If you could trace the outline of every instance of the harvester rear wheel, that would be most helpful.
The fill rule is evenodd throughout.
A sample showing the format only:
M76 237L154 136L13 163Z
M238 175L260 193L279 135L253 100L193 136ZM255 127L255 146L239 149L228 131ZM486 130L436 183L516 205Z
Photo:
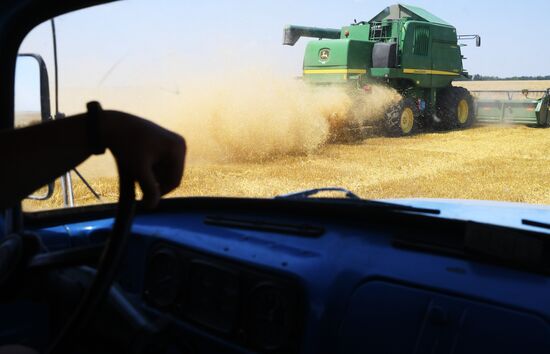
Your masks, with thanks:
M474 121L474 110L473 99L470 93L467 89L460 87L451 87L441 91L438 95L437 100L437 116L441 121L435 126L445 129L463 129L472 125Z
M390 108L385 114L384 126L388 135L393 136L406 136L414 134L418 127L419 110L414 99L410 98L404 98L398 103Z

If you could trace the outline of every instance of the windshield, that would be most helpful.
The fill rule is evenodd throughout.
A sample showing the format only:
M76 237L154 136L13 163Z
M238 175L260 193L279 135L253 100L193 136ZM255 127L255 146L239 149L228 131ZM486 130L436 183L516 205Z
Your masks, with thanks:
M550 134L548 112L548 64L534 51L550 52L537 41L547 33L545 11L531 12L526 5L505 5L497 11L526 12L532 37L507 24L506 16L495 16L495 7L475 2L476 15L462 5L428 1L417 4L435 15L427 17L410 6L401 8L402 18L389 18L380 13L388 4L352 0L344 7L334 2L302 1L209 1L195 2L140 0L110 3L55 17L59 82L56 106L52 24L47 21L30 32L20 47L20 53L37 53L44 59L49 77L51 116L57 119L85 111L86 102L97 99L105 109L121 110L144 117L185 136L189 150L183 183L168 196L225 196L270 197L312 188L338 186L368 199L426 198L475 199L550 204ZM24 210L39 210L117 201L118 188L116 167L110 154L92 157L54 184L53 194L44 200L26 199ZM32 73L17 62L16 114L20 126L29 124L25 117L39 117L36 90L29 90ZM457 38L454 27L459 34L482 34L483 45L476 48L477 37ZM282 45L283 32L286 39L298 36L294 46ZM287 25L305 25L321 29L315 31ZM550 9L546 2L538 6Z

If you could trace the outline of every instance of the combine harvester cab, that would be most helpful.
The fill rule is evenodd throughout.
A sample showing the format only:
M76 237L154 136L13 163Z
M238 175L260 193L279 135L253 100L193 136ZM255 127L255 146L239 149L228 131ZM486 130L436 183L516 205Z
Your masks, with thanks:
M541 91L527 90L516 91L486 90L473 91L475 106L475 115L477 120L481 123L520 124L524 124L541 127L550 127L550 115L549 111L550 95L550 89Z

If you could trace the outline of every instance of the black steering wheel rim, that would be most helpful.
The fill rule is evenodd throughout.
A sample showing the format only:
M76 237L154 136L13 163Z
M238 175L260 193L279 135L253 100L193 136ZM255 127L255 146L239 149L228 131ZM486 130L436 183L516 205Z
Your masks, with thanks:
M69 353L80 336L86 327L99 306L106 297L115 278L128 241L130 237L130 231L135 210L135 191L134 180L124 175L119 168L119 185L120 191L118 204L112 232L106 243L100 259L95 277L70 318L47 350L47 354Z

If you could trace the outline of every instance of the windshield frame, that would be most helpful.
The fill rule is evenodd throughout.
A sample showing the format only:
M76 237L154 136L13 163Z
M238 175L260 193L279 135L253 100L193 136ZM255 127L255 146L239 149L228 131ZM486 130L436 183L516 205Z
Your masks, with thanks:
M15 67L19 48L26 35L42 22L59 15L84 8L114 1L115 0L76 0L68 2L62 2L51 0L5 0L0 6L0 33L4 34L0 39L0 50L2 54L0 58L0 82L3 89L0 95L0 129L9 130L14 128L15 119ZM21 222L22 204L20 202L12 207L1 211L4 222L4 230L0 234L6 235L18 231L22 228ZM2 153L11 153L11 151L6 151Z

